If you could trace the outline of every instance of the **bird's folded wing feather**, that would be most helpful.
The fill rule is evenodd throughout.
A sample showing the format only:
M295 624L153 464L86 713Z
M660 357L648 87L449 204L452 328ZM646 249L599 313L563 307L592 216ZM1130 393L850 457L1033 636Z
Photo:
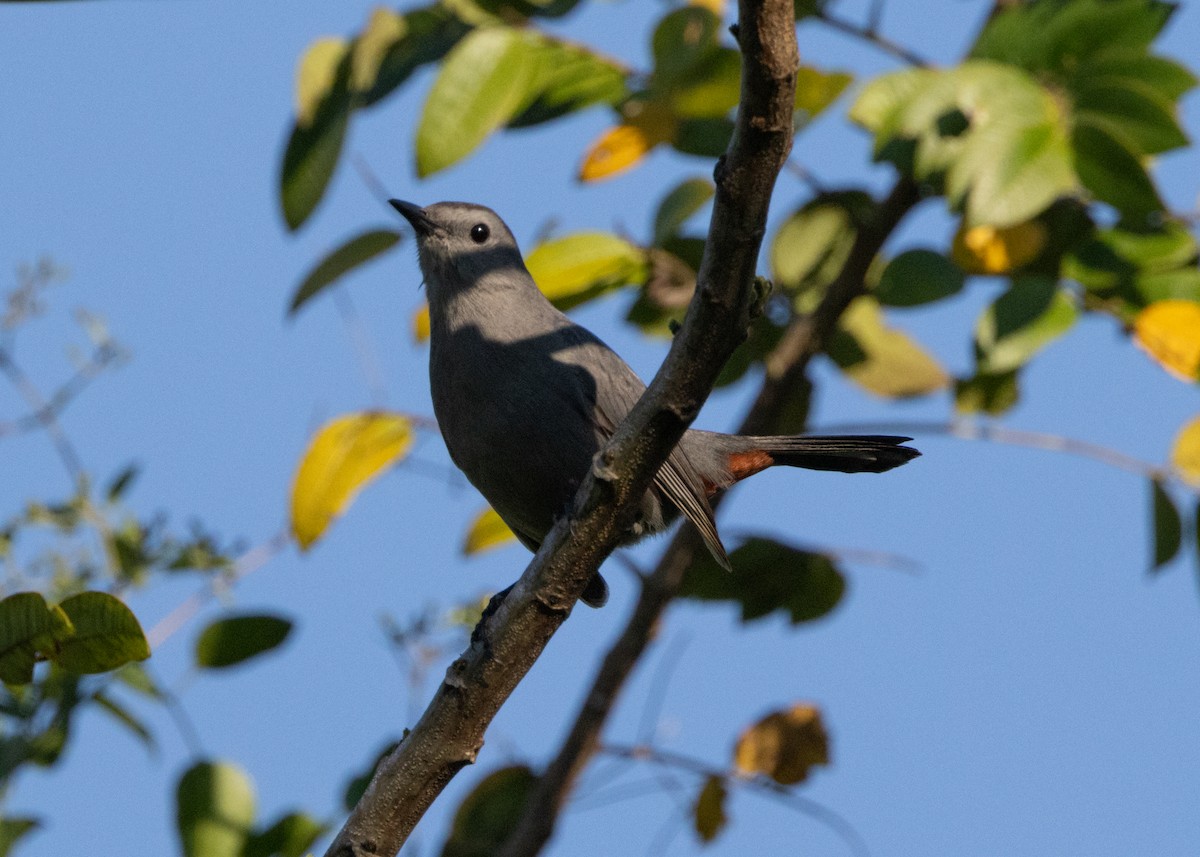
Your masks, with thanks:
M713 511L707 497L704 480L681 448L677 446L657 473L653 484L661 494L685 516L699 532L706 546L721 566L727 570L731 569L729 558L717 532ZM606 371L607 377L596 381L596 420L606 437L610 437L618 424L630 411L645 390L645 385L621 358L601 343L596 343L606 356L599 363Z

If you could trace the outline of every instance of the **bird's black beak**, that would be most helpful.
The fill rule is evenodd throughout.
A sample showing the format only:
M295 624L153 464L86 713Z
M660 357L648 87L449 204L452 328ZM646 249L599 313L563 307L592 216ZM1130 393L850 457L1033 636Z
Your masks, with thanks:
M412 225L419 237L430 234L437 229L437 225L425 212L423 208L412 203L396 199L390 199L389 203L394 208Z

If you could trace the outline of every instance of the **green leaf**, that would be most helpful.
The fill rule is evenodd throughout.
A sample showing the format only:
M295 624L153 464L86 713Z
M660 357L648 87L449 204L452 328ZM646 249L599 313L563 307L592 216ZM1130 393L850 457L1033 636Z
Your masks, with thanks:
M202 668L217 669L237 665L280 646L288 638L293 624L285 619L269 615L254 614L230 617L214 621L201 634L197 641L195 655L197 665Z
M1098 79L1112 79L1139 84L1150 87L1161 97L1173 103L1197 85L1197 78L1188 68L1172 60L1142 53L1136 50L1111 51L1090 61L1079 69L1075 79L1082 81Z
M834 103L854 79L851 74L839 71L825 72L810 66L802 65L797 71L797 75L793 122L797 130L807 125Z
M527 766L510 766L496 771L484 778L464 800L455 813L449 836L441 852L442 857L491 857L513 831L526 801L538 779Z
M1178 224L1168 222L1154 227L1138 230L1120 227L1098 231L1081 243L1064 259L1063 274L1080 283L1091 293L1105 300L1119 299L1122 317L1129 321L1136 311L1155 301L1171 298L1200 300L1200 271L1197 267L1198 244L1188 231Z
M681 83L687 83L696 71L711 59L720 50L717 41L721 26L721 20L708 9L695 5L690 5L672 11L661 19L652 37L652 48L654 60L653 89L658 92L668 92Z
M366 231L345 242L330 253L309 272L296 291L289 307L288 314L293 315L310 299L350 271L389 250L399 242L401 235L397 231L387 229Z
M674 187L660 202L654 220L654 246L661 246L669 238L677 234L679 230L714 194L713 184L707 178L688 178Z
M579 46L547 38L537 42L531 42L528 49L533 52L537 67L536 76L527 89L529 100L507 124L511 128L525 127L549 121L596 104L616 105L629 94L624 72L619 66Z
M976 326L975 340L978 368L982 373L1001 374L1019 368L1035 354L1064 333L1075 323L1078 314L1074 301L1053 279L1042 276L1022 276L984 312Z
M818 295L833 281L845 262L856 237L859 226L869 216L874 206L870 196L859 190L825 192L804 205L781 225L771 244L770 254L772 278L778 288L794 292L814 291ZM803 306L800 310L807 311L813 307Z
M165 697L164 693L157 685L143 666L138 663L128 663L114 672L113 677L127 687L153 700L162 701Z
M1083 78L1072 90L1075 123L1091 123L1100 128L1111 128L1114 134L1127 141L1135 152L1143 155L1161 153L1188 145L1188 139L1175 117L1173 103L1146 84L1114 78L1090 78Z
M714 384L714 389L726 386L740 380L751 367L762 362L768 354L772 352L782 339L786 328L771 322L767 317L763 316L754 323L746 340L738 346L723 367Z
M1183 525L1181 514L1160 479L1151 479L1151 498L1153 537L1153 561L1151 567L1152 572L1159 570L1177 556L1182 547Z
M55 617L42 596L34 592L19 592L0 600L0 681L9 684L27 684L33 680L33 668L39 652L48 649L47 642L52 640L57 627ZM65 631L69 634L69 622Z
M280 178L281 202L286 224L291 231L299 228L308 218L322 198L335 169L347 129L352 103L349 81L351 66L348 44L318 42L305 57L298 80L298 116L285 149ZM336 62L331 61L335 49L320 45L336 44Z
M703 843L708 843L714 840L721 830L726 826L728 819L724 806L727 795L724 781L720 776L710 775L705 778L704 784L699 793L693 808L693 820L694 828Z
M882 305L903 307L916 306L943 299L961 291L965 282L965 277L961 269L942 254L925 248L903 252L887 265L874 292L874 296Z
M305 813L294 812L285 815L267 829L251 835L247 840L240 857L305 857L314 843L326 832L328 827Z
M1016 371L997 374L980 373L969 379L958 379L955 383L955 409L962 414L984 413L992 416L999 416L1011 409L1019 400L1019 391Z
M145 745L147 749L152 751L157 748L153 735L144 723L118 702L102 692L96 692L92 699L99 705L100 709L106 712L117 722L126 728Z
M256 812L254 788L246 774L234 764L221 762L201 762L192 767L181 778L176 791L177 827L184 857L242 857Z
M538 76L537 35L502 26L478 28L460 41L446 57L426 99L418 125L416 143L417 172L422 179L452 165L476 149L491 133L504 125L531 101Z
M671 142L672 147L681 153L710 158L720 156L725 153L733 136L734 126L733 122L726 118L685 118L678 123L675 135Z
M544 294L560 309L567 309L620 286L644 282L649 272L645 251L612 234L600 232L580 232L537 245L525 260L530 273Z
M737 50L730 48L716 48L705 54L703 61L695 66L687 77L677 79L671 87L665 98L673 113L681 117L696 118L717 118L726 116L740 102L741 56Z
M1061 121L1054 119L1018 128L987 128L971 135L958 159L947 173L947 194L953 199L965 198L966 221L969 226L985 224L1001 227L1015 225L1035 217L1061 196L1072 193L1077 189L1079 180L1072 165L1069 143Z
M798 549L767 538L750 538L731 554L733 573L727 572L706 554L695 561L686 573L680 594L685 597L706 601L731 601L741 605L742 620L746 622L766 616L776 610L784 612L793 624L814 620L831 612L841 600L846 586L844 577L828 556Z
M58 605L73 625L75 633L60 644L58 652L50 658L59 666L74 673L87 674L106 672L133 661L141 661L150 657L150 648L138 621L132 612L120 599L103 592L83 592L66 599Z
M1112 127L1102 127L1091 121L1082 121L1074 127L1071 141L1075 154L1075 168L1084 186L1100 200L1111 205L1131 220L1141 220L1153 212L1161 211L1164 206L1132 142L1114 135Z
M1086 62L1111 50L1144 52L1166 23L1176 4L1143 0L1073 0L1073 2L1042 2L1007 6L991 19L976 43L971 55L1017 65L1031 72L1042 72L1061 77L1069 75Z
M918 179L936 183L944 178L946 196L953 205L964 207L968 227L977 225L1010 226L1033 218L1060 196L1078 191L1078 180L1073 170L1066 120L1054 96L1028 74L1014 67L977 59L948 70L910 70L883 76L867 86L852 109L852 118L874 132L876 157L889 160Z
M827 344L826 352L845 374L868 391L885 397L902 398L925 395L944 388L949 382L949 377L932 356L905 334L887 326L878 303L872 297L860 297L850 305L839 321L839 326Z
M131 463L121 470L111 481L104 494L110 502L115 502L122 497L139 474L139 466Z
M389 95L423 65L441 60L467 32L472 28L440 2L425 8L412 10L402 15L403 31L397 35L395 26L388 19L396 14L380 6L374 11L366 29L360 34L354 45L354 80L356 93L363 106L371 106Z
M0 818L0 857L8 857L17 843L27 835L43 825L38 819L29 817L15 817L11 816Z

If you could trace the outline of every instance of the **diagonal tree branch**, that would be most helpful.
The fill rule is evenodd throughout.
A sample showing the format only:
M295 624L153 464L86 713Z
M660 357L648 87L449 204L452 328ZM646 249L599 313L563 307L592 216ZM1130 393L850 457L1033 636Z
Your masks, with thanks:
M573 514L557 523L528 568L496 611L481 626L470 648L452 664L425 713L400 746L381 763L368 789L329 848L328 857L395 854L433 800L460 768L475 761L487 725L565 619L602 560L617 546L627 522L656 473L707 397L723 364L745 336L750 313L755 270L773 185L791 147L795 76L798 62L791 0L741 0L739 11L739 39L743 52L742 99L733 141L715 169L716 195L708 242L698 277L698 287L681 330L649 389L598 456L578 493Z
M677 592L687 568L704 548L694 530L686 527L677 532L654 571L645 580L639 599L620 636L610 649L558 754L545 769L500 857L529 857L538 853L552 835L555 823L577 777L596 750L601 732L629 676L655 634L663 613ZM795 319L766 362L766 377L757 398L737 432L744 434L774 434L796 397L807 387L806 369L811 358L820 352L849 303L865 291L864 279L871 262L900 221L920 199L919 187L909 179L901 178L884 201L878 204L870 221L862 225L845 264L813 315Z

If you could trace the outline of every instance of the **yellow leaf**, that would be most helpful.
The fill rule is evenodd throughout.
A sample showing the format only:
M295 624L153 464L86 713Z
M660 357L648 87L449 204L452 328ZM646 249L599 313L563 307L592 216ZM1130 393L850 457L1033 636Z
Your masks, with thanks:
M738 770L747 774L760 773L783 785L792 785L805 780L812 766L828 764L828 739L818 708L807 704L797 704L788 709L774 712L747 729L739 738L734 753L734 762Z
M349 41L331 36L315 40L303 54L298 65L295 91L297 122L299 126L309 126L316 116L321 104L332 89L341 63L350 47Z
M627 284L644 282L648 272L646 253L638 247L611 233L597 232L579 232L540 244L531 252L525 261L529 271L541 291L562 310L606 290Z
M489 507L475 518L467 533L462 546L462 552L467 555L475 554L506 543L516 538L507 525L493 509Z
M951 254L952 260L968 274L993 275L1004 274L1027 264L1036 258L1045 247L1048 235L1045 225L1039 221L1028 221L1013 226L1000 228L987 225L978 226L967 229L964 222L954 237Z
M1200 487L1200 416L1185 425L1178 434L1175 439L1171 454L1171 463L1182 479L1195 486Z
M713 840L728 821L724 808L726 793L725 783L720 776L711 775L707 778L694 806L694 826L702 841L707 843Z
M610 177L630 169L639 162L654 145L649 139L643 130L634 125L626 125L614 126L606 131L589 149L585 156L579 172L579 179L584 182L591 182Z
M351 86L357 92L367 92L375 85L379 70L390 49L406 35L408 26L404 16L383 6L377 6L372 12L366 26L355 41L351 62Z
M627 121L604 132L589 148L580 167L579 179L584 182L591 182L614 176L631 168L641 161L649 151L659 144L673 138L679 121L668 104L650 101L635 101L625 107Z
M427 303L421 306L416 312L413 317L412 324L412 332L415 342L420 343L426 342L430 336L430 323L429 307Z
M1137 315L1133 325L1135 342L1171 374L1185 381L1194 382L1200 379L1200 303L1182 299L1167 299L1150 304Z
M723 17L726 5L725 0L691 0L691 5L698 6L707 9L719 18Z
M845 374L862 387L875 394L895 398L925 395L944 388L949 382L948 376L934 358L906 334L888 326L877 301L871 297L860 297L851 304L843 315L838 329L827 345L827 353Z
M302 459L294 482L291 507L292 531L301 548L306 549L322 536L332 519L343 512L361 489L384 469L402 458L412 445L412 423L406 418L396 414L377 412L346 414L325 424L315 435Z

